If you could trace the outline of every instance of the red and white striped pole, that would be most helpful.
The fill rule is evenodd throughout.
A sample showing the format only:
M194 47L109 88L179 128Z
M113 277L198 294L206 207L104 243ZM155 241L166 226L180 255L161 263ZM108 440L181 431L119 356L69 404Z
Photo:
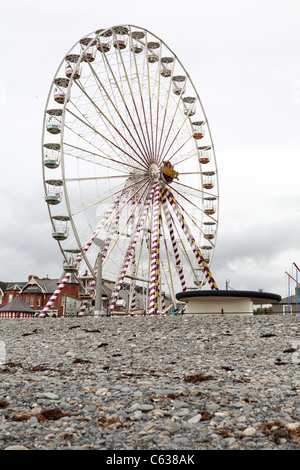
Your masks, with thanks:
M172 221L172 217L169 210L167 203L166 189L163 193L162 204L163 208L166 218L168 228L173 248L174 255L175 257L176 269L178 273L181 283L183 292L184 291L186 291L186 284L183 272L182 264L180 258L180 256L175 237Z
M212 290L219 290L210 271L196 242L187 224L179 207L178 203L174 197L170 189L166 189L165 193L171 205L172 206L177 217L186 236L188 241L191 246L198 263L203 269L204 274L207 279L210 286Z
M160 183L156 183L155 186L154 202L153 213L153 236L151 250L151 262L150 285L150 294L149 311L149 315L157 314L158 306L159 281L160 261L160 235L161 213L161 196L162 196Z

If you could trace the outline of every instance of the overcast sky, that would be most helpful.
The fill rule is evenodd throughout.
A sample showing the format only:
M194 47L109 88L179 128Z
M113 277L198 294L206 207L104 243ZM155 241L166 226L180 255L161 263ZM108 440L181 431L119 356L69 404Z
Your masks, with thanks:
M51 237L51 226L45 201L42 176L41 141L44 109L52 80L63 57L80 38L98 29L126 23L146 28L165 41L180 59L190 75L199 94L209 121L216 152L220 190L220 222L216 248L211 270L219 288L224 289L227 278L232 288L267 291L287 296L287 270L292 274L292 263L300 264L300 189L299 185L300 155L300 67L299 56L300 34L300 0L189 0L152 0L148 2L133 0L107 2L92 0L73 0L42 2L35 0L0 0L0 42L1 46L0 87L0 116L1 158L0 181L1 213L0 220L0 281L24 281L31 274L56 278L62 274L62 260L58 245Z

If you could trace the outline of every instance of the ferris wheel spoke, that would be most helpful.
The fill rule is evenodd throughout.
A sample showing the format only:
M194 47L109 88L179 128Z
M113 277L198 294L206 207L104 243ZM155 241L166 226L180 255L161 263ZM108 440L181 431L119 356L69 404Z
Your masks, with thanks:
M88 154L92 156L98 157L98 158L110 161L110 162L115 163L119 165L129 167L135 170L139 170L139 167L136 166L122 161L113 159L110 157L92 152L83 148L81 148L65 142L64 145L68 146L72 148ZM106 166L97 160L93 160L92 163L94 163L98 165L103 166L106 168L111 168L115 171L119 171L119 172L123 171L116 167ZM71 155L70 153L70 155L83 160L87 160L86 159L77 154L75 155Z
M141 103L142 110L142 114L145 122L145 134L144 132L144 128L142 125L140 117L138 111L137 114L139 122L139 123L145 144L147 148L148 152L148 162L150 163L152 158L151 149L151 141L148 126L148 119L146 113L144 100L143 95L141 79L142 78L139 69L136 58L134 55L135 71L136 69L139 91L139 95ZM134 103L136 110L137 108L136 103Z
M168 286L169 292L172 299L174 305L176 304L176 300L173 283L173 278L171 266L170 259L169 251L167 245L166 238L164 235L163 239L167 261L168 268L168 272L167 274L163 262L161 262L161 269L164 274L164 277ZM163 231L164 233L164 228Z
M88 123L86 122L77 115L74 113L69 109L66 110L71 114L71 115L81 122L86 126L92 130L93 132L101 137L108 143L119 150L125 155L131 159L129 160L134 160L140 167L147 168L144 163L138 161L131 155L123 149L109 139Z
M150 160L151 164L154 158L154 150L153 131L153 127L152 108L152 102L151 97L152 91L150 85L149 63L150 62L147 62L147 69L148 89L148 93L149 107L150 125L151 143L150 141L151 151L151 158ZM148 40L146 43L146 47L148 48Z
M64 146L68 146L74 149L90 154L90 155L99 157L103 159L105 159L118 164L132 166L127 163L117 160L112 159L110 156L96 153L84 148L73 145L68 142L64 142ZM70 131L76 135L76 137L82 140L94 148L99 151L102 151L90 141L83 137L83 135L76 133L72 127L65 124L65 127ZM69 153L70 156L81 159L87 161L91 161L92 163L96 163L95 160L89 160L77 154L73 155ZM98 162L98 164L102 164L100 163ZM68 152L63 152L66 153ZM135 168L137 167L132 167Z
M142 79L137 62L135 53L133 56L134 58L133 62L134 62L135 71L137 78L138 85L139 91L139 95L141 102L141 108L142 115L145 121L145 133L144 131L144 127L141 122L140 112L138 111L138 107L136 102L134 98L134 94L132 94L132 97L137 116L138 117L139 125L147 151L148 161L149 165L151 162L151 144L148 126L148 120L146 114L145 106L143 96L141 80ZM141 42L143 48L147 47L146 43ZM133 49L133 41L131 36L131 46ZM146 58L144 55L144 67L145 65ZM145 134L146 131L146 136Z
M113 78L115 84L123 103L128 117L135 131L138 136L144 152L143 154L145 159L144 162L145 164L147 161L147 155L149 159L149 149L147 149L146 141L144 137L143 130L141 123L138 109L129 83L127 74L126 69L123 62L123 67L125 74L130 90L131 97L133 101L134 108L141 130L144 140L144 144L142 140L140 132L138 132L132 113L129 108L127 101L118 83L118 81L110 65L106 56L105 56L104 60L105 60L107 66L110 73ZM116 50L116 56L119 54ZM120 53L121 61L122 57ZM117 59L118 61L118 56Z
M75 134L78 138L82 139L91 146L97 149L97 150L101 150L91 142L91 139L86 139L82 134L82 132L77 131L74 129L75 125L71 123L69 126L65 121L65 126L71 133ZM78 116L79 122L80 122L87 126L96 134L96 130L92 123L89 122L86 115L79 109L77 105L70 100L70 101L73 105L73 106L81 116L81 120ZM114 146L110 145L111 150L115 153L118 158L120 158L119 154ZM66 109L71 113L71 112L69 108ZM108 128L107 124L105 128ZM79 88L81 88L78 83ZM94 102L90 99L92 103ZM111 135L111 130L110 133ZM128 158L127 156L126 159Z
M162 125L157 153L158 157L162 153L163 149L161 150L162 139L163 139L165 125L169 103L171 93L172 83L171 79L172 79L174 71L175 64L175 60L174 59L172 65L172 69L170 72L170 77L168 89L166 98L166 102L164 108L164 115ZM169 130L168 135L170 131L171 130Z
M161 55L162 47L160 43L158 63L158 69L157 98L156 114L155 131L155 140L154 155L157 156L158 154L158 134L159 122L159 118L161 91L161 76L159 72L159 70L161 66Z
M144 155L147 163L149 163L151 156L151 151L148 146L150 143L148 137L148 144L145 136L143 127L141 123L140 115L132 89L129 79L126 67L120 50L118 52L118 60L120 59L124 72L128 86L130 94L131 99L134 107L134 111L138 119L139 124L141 131L141 133L138 130L133 120L132 115L129 111L129 109L122 92L118 86L119 93L122 97L123 102L124 100L125 107L131 120L133 122L134 128L138 136L144 151ZM116 83L116 78L112 71L111 72L113 76ZM141 135L144 137L142 142ZM147 126L147 121L145 121L145 122Z
M110 231L108 235L105 240L105 245L102 251L102 263L103 261L107 255L107 251L111 242L114 233L118 224L119 220L119 213L111 225ZM90 296L93 292L94 292L96 283L96 277L89 282L89 285L87 291ZM82 317L88 304L88 301L84 301L78 313L78 317ZM98 270L98 262L96 268L95 266L94 275L97 276ZM118 198L116 208L117 208L120 202L121 198Z
M167 144L169 137L171 131L173 127L175 122L175 118L179 109L179 105L181 104L182 91L184 90L181 90L180 94L179 94L176 107L167 133L165 138L164 143L159 155L159 162L161 163L169 151L175 140L175 138L173 141L171 145L168 149L168 150L164 156L163 155L165 147ZM187 115L182 125L180 128L180 130L181 130L184 124L187 120L187 116L188 117ZM176 135L176 137L177 137L180 131L179 130Z
M178 227L178 223L176 224L172 215L170 214L171 223L174 235L176 234L178 243L177 244L178 251L174 261L175 267L174 269L179 273L179 276L181 276L181 271L180 266L184 272L188 266L189 270L189 276L193 275L196 279L196 274L194 266L190 256L187 250L186 244L179 229L183 227ZM184 282L185 283L181 282L181 286L183 290L187 290L186 289L187 280L185 276ZM180 264L178 266L178 260L180 260ZM176 261L177 258L177 263Z
M202 213L203 213L212 220L216 222L217 222L215 218L211 215L205 213L203 209L197 204L193 203L193 202L183 194L187 194L189 197L191 194L190 192L186 193L181 189L181 191L180 192L173 187L173 191L181 198L185 200L186 202L196 209ZM203 191L199 190L200 193L204 193L201 196L196 194L197 195L193 195L193 197L197 197L203 199L203 195L207 195L212 196L211 193L207 193ZM195 220L195 218L192 219L189 214L189 210L185 210L185 212L195 225L196 225ZM180 206L181 210L184 210L182 206L179 202L176 203ZM202 232L202 230L198 225L198 229ZM193 188L196 190L197 192L197 188ZM192 189L191 186L190 189Z
M178 246L181 256L180 258L183 266L185 262L185 268L187 264L188 265L190 270L190 276L191 274L195 276L196 276L195 269L195 260L196 259L192 260L190 255L189 255L186 243L184 238L182 237L185 235L183 231L183 225L179 226L178 221L177 224L173 217L171 214L171 219L174 230L177 234Z
M116 175L100 176L86 177L82 177L66 178L65 181L68 182L76 182L85 181L102 180L106 179L127 178L133 176L130 174L126 175L126 174L124 175Z
M210 192L206 190L200 189L193 186L187 185L186 185L180 181L173 180L175 181L172 182L178 185L179 189L175 190L177 189L173 188L178 194L182 193L183 193L185 190L186 194L192 195L191 194L195 195L195 194L201 197L206 195L209 196L213 196L217 197L217 195L213 194ZM201 172L197 173L193 173L196 174L201 174ZM192 203L190 200L189 203L190 201L192 205Z
M197 259L200 266L203 265L203 270L206 278L207 278L210 285L212 289L218 289L212 275L209 270L208 265L207 265L199 248L196 243L195 239L186 222L176 200L173 195L170 189L164 191L170 203L173 208L176 215L191 246L195 256Z
M77 138L81 139L85 142L90 146L91 146L99 151L101 151L100 149L91 142L91 139L87 139L83 137L82 132L75 132L74 127L71 122L71 125L65 124L65 127L70 131L75 134ZM82 115L83 119L80 118L73 113L73 115L77 119L87 127L92 130L95 135L99 135L98 134L95 128L86 120L86 116ZM117 157L120 159L120 156L116 149L113 145L110 145L110 141L108 141L109 148L113 151L112 152L116 154L116 158ZM115 160L108 156L106 155L105 157L102 153L102 155L97 155L103 158L105 158L111 161L117 162L118 164L118 160ZM95 153L88 150L81 149L84 151L90 153L90 154L95 155ZM128 163L128 155L123 154L123 156L126 160ZM124 165L129 164L121 160L120 161L120 163ZM72 113L69 108L68 111L70 114ZM65 143L65 145L68 145L73 146L70 144ZM75 146L72 147L75 148Z
M190 159L195 157L196 155L198 158L198 150L197 152L193 153L182 160L178 161L173 161L173 166L179 165L188 160L190 160Z
M143 198L150 185L150 184L149 180L143 185L144 186L139 188L131 195L122 208L126 205L129 204L130 201L134 200L138 193L139 195L138 202L140 202ZM136 209L135 207L134 207L128 218L125 223L121 230L120 230L116 239L110 251L112 251L116 245L118 241L123 234L126 228ZM144 189L143 190L143 191L140 190Z
M139 253L138 252L137 261L135 267L135 278L132 280L135 287L136 284L136 280L139 278L140 266L142 255L144 243L145 235L145 231L143 231L141 238ZM142 273L140 279L143 279L144 282L144 276L142 271ZM136 247L133 248L136 250ZM144 289L143 290L144 292Z
M200 220L194 216L191 216L191 211L190 211L188 206L184 209L181 204L177 201L177 203L179 207L181 210L192 223L195 229L199 231L199 233L204 234L203 230L201 226L201 220ZM198 209L198 206L187 200L192 206ZM182 194L178 193L181 197L183 197ZM212 217L211 220L213 220Z
M172 271L174 272L178 271L178 263L177 265L176 260L180 259L181 265L183 268L183 259L185 262L185 270L187 266L188 266L190 270L190 274L194 275L196 278L196 275L192 261L189 255L187 250L186 245L179 230L178 224L175 223L174 219L170 213L171 222L174 233L174 235L176 231L177 241L178 241L177 248L181 255L175 257L174 262L173 260L174 267ZM186 279L184 285L181 281L181 284L182 288L186 287Z
M183 269L176 241L175 236L171 215L167 205L167 199L164 191L162 199L162 204L166 219L166 224L168 228L173 249L173 251L175 259L175 264L182 287L182 290L185 291L186 289L186 285L184 276Z
M106 88L102 82L92 66L92 65L89 61L89 65L93 74L94 78L98 85L99 90L100 92L104 91L105 95L105 96L109 101L113 107L115 111L119 117L122 123L123 127L129 134L139 150L141 155L143 155L146 159L146 155L145 148L143 147L143 143L140 137L140 135L136 127L134 120L132 120L133 127L136 133L143 148L143 152L140 148L129 127L126 123L114 101L116 100L112 100ZM107 105L106 103L107 110L108 109L109 109Z
M77 85L94 107L99 115L102 117L121 138L128 146L137 156L139 158L146 164L145 160L144 159L143 153L141 153L141 149L138 147L140 151L140 153L138 153L135 149L125 137L114 124L106 115L97 105L94 101L88 94L82 86L77 82L76 83ZM112 138L115 138L115 135L111 135ZM137 144L135 140L136 139L133 139L135 143L136 144ZM130 132L130 136L132 137L132 135ZM108 131L109 129L107 125Z
M176 154L186 145L187 145L190 140L191 140L192 136L191 134L186 141L181 145L180 146L168 159L169 163L170 162L172 158L173 159ZM179 132L178 132L170 145L166 153L161 157L160 162L161 163L165 158L166 160L167 155L169 152L171 148L175 142L179 134Z
M99 200L96 195L97 200L92 202L85 205L81 204L82 205L84 205L79 209L72 209L74 210L73 215L75 215L93 206L97 205L114 196L118 194L123 192L123 191L131 188L135 186L140 183L147 183L148 180L149 182L149 177L145 177L138 182L139 183L135 182L124 188L118 190L113 193L110 192L108 195L103 198ZM139 188L137 191L141 190Z
M134 236L126 252L125 256L121 265L121 268L115 284L115 288L113 292L109 309L111 314L113 310L118 297L119 292L120 290L130 262L133 255L133 251L138 239L139 235L147 216L151 202L152 202L154 191L154 187L152 187L148 196L141 216L138 222L135 232Z
M128 190L124 188L118 196L113 204L113 209L106 212L100 223L97 227L94 233L95 234L92 238L91 241L95 240L94 239L101 230L111 223L115 224L116 220L118 223L119 214L124 208L128 204L129 200L126 197ZM76 262L80 262L83 256L87 265L89 268L91 273L94 274L94 271L90 264L90 263L86 255L87 250L89 249L92 243L88 242L81 251L82 253L82 257L80 254ZM105 251L104 261L107 254L108 246ZM125 202L122 202L123 199L125 199ZM121 207L121 201L123 204Z

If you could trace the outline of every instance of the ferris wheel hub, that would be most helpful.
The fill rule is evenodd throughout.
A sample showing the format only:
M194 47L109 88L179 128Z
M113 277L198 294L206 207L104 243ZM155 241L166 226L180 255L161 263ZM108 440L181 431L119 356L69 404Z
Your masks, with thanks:
M149 166L149 173L150 177L154 182L158 182L158 181L160 177L160 170L157 164L153 163Z

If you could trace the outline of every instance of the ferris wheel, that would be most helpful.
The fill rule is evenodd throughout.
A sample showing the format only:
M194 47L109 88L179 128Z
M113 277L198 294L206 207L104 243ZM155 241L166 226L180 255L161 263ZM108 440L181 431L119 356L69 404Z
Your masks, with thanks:
M176 302L176 292L200 288L207 282L212 289L217 289L210 267L215 247L218 226L219 196L217 166L210 129L201 101L191 79L181 62L164 41L144 28L130 25L120 25L96 31L79 40L64 57L52 82L44 115L42 153L45 196L52 225L52 236L58 242L63 256L65 275L55 294L42 312L42 317L72 272L80 279L85 276L90 280L85 286L87 298L93 298L97 272L97 257L100 249L92 241L100 237L105 243L102 253L102 267L103 285L109 292L109 311L113 312L121 290L125 286L130 292L128 310L135 308L135 295L138 289L144 295L144 308L151 314L164 311ZM87 299L81 309L83 313Z

